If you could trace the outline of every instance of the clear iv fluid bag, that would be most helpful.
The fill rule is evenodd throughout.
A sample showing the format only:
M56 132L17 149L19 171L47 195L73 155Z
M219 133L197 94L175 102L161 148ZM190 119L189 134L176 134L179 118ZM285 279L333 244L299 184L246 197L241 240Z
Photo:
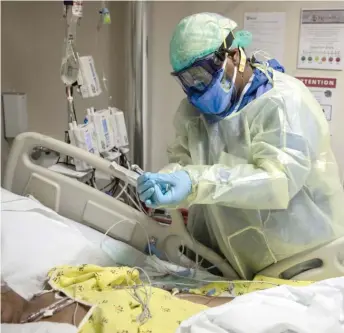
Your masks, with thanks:
M61 78L62 82L68 86L70 86L76 82L78 77L79 71L79 64L77 58L72 55L68 55L70 56L66 56L62 59L61 72Z
M61 69L61 81L68 86L74 84L77 80L79 72L79 63L78 56L75 50L76 27L78 21L78 17L72 16L70 20L67 24L67 36L65 40L64 47L64 51L65 53L62 60Z

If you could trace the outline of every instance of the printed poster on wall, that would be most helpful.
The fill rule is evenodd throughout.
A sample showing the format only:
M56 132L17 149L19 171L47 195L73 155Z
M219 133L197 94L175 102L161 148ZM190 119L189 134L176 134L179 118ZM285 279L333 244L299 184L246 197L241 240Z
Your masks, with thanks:
M336 87L337 81L335 78L308 77L295 77L300 80L305 84L322 107L325 116L330 126L330 133L331 131L331 123L333 118L334 106L334 95L336 91Z
M298 64L298 68L307 69L341 70L343 69L344 43L344 9L305 9L301 11L301 22L299 40Z
M286 14L283 12L252 12L244 14L244 29L251 32L253 36L252 43L246 50L249 56L250 55L257 50L263 51L272 57L277 59L281 63L283 63L284 48L285 42L285 32ZM264 60L258 58L258 60Z

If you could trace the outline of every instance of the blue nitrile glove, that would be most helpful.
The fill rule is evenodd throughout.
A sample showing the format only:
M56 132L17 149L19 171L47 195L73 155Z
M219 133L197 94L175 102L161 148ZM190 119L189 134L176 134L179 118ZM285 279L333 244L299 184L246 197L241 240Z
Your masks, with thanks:
M145 202L150 199L155 192L154 186L156 185L156 182L150 179L150 175L154 175L151 173L145 173L139 177L137 183L137 191L139 195L141 201ZM160 189L164 195L167 191L168 185L160 184L159 185Z
M152 173L146 173L139 177L137 189L141 200L149 207L155 208L165 206L177 204L181 202L191 193L192 187L192 183L190 177L186 171L178 171L170 174Z

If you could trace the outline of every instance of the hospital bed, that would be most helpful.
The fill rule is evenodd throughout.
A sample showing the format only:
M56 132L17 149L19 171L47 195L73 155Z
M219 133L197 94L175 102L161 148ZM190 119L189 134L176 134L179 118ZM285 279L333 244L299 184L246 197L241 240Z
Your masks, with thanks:
M16 194L25 195L31 195L43 204L63 216L95 229L103 233L118 221L137 221L137 223L120 223L108 233L108 235L131 245L142 252L147 248L147 239L144 235L142 228L146 230L150 238L154 238L157 248L160 252L165 253L170 260L176 263L180 262L180 247L185 246L217 267L227 279L238 279L238 276L226 260L210 249L199 243L190 236L184 223L183 217L179 211L171 210L172 224L167 226L161 225L143 213L138 211L118 200L85 184L36 164L30 158L30 154L35 147L44 147L61 154L85 161L101 172L128 182L127 176L122 172L113 168L110 162L71 145L44 135L36 133L24 133L16 137L10 152L4 178L3 187ZM267 268L259 274L269 276L289 279L308 280L320 280L344 275L344 237L329 244L279 262Z

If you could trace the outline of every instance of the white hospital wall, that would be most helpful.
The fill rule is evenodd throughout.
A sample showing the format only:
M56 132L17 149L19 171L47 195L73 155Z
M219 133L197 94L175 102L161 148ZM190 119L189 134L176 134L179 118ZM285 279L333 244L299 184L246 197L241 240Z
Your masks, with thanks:
M63 11L62 1L1 1L2 14L1 21L1 92L14 91L27 93L29 130L39 132L60 139L64 140L64 131L68 128L65 89L60 77L60 68L63 51L63 41L65 34L65 22L62 17ZM99 63L103 62L109 81L110 90L115 104L120 108L124 107L124 92L123 87L124 73L124 39L122 31L125 24L125 2L113 2L109 4L113 23L102 30L101 43L96 46L96 27L99 15L100 2L86 1L83 7L83 17L77 31L77 49L81 55L90 55L94 57L99 76L101 76L101 67ZM75 104L79 122L83 122L86 107L93 106L97 108L106 107L108 103L107 93L92 99L82 100L76 92ZM2 151L1 163L2 169L6 162L8 151L8 146L2 135L1 141Z
M174 138L174 131L172 123L173 117L180 101L183 97L183 93L178 85L169 74L171 70L168 57L170 37L175 26L181 18L190 14L205 11L219 13L232 18L238 23L239 28L243 28L244 12L286 12L286 28L284 65L288 74L296 76L309 76L332 77L337 78L337 98L335 102L336 108L333 115L333 126L332 130L333 148L341 169L341 174L344 175L344 152L343 148L344 138L343 126L344 122L344 94L339 92L344 92L344 71L331 71L297 70L296 66L297 58L301 8L344 8L344 2L317 1L301 2L286 1L264 2L259 1L243 2L222 2L218 1L200 2L153 2L151 10L151 22L149 40L149 62L151 86L151 106L150 110L152 122L150 130L150 137L151 155L149 161L149 167L153 170L157 170L167 164L166 147Z

